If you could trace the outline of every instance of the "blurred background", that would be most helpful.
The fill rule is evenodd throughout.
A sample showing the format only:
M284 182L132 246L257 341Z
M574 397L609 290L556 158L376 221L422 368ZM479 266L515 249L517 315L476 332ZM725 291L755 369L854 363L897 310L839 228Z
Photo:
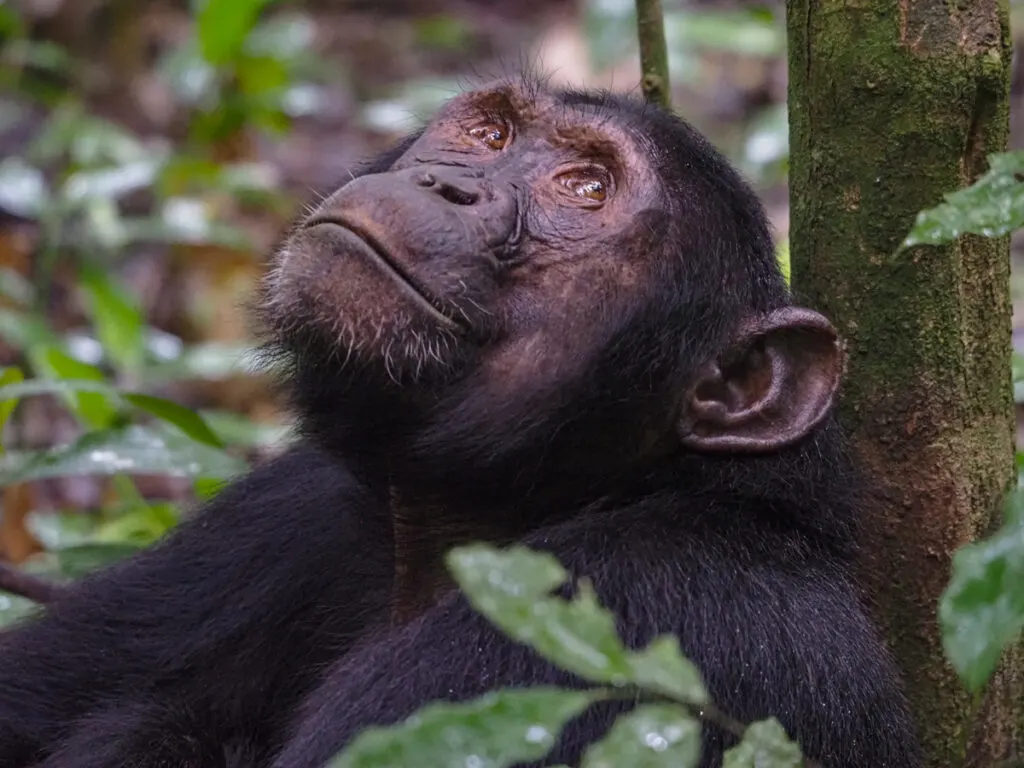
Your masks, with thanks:
M245 309L269 252L300 207L345 180L347 167L389 144L461 89L526 68L549 75L553 83L636 92L639 75L633 0L314 0L295 2L256 0L0 0L0 377L1 463L0 558L57 575L74 576L158 539L201 496L288 437L285 416L269 382L250 374L251 329ZM675 109L709 136L748 175L766 203L784 259L788 227L785 5L734 0L663 0ZM1012 149L1024 146L1024 1L1011 4L1016 41ZM1024 237L1014 248L1015 337L1024 348ZM24 608L20 601L0 595L0 624Z

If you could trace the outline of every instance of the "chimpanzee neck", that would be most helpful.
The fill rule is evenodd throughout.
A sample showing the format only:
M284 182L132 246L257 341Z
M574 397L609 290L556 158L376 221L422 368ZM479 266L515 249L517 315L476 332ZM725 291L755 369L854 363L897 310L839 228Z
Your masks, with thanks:
M510 543L518 536L510 526L507 533L496 534L496 519L491 510L479 510L477 516L457 512L455 507L441 500L427 500L417 498L391 485L389 499L394 534L395 568L392 596L392 621L396 624L406 623L425 611L443 594L454 586L444 561L445 555L451 548L475 541L484 541L498 545Z
M397 625L411 620L435 603L438 598L454 586L445 563L445 555L454 547L478 541L500 546L509 545L544 527L557 524L575 516L591 514L610 505L615 506L666 492L666 476L665 472L649 472L637 477L623 478L615 492L595 487L590 495L567 497L545 495L540 488L524 497L497 487L475 496L453 496L436 488L412 487L391 482L388 487L388 500L393 528L396 566L392 596L392 619Z

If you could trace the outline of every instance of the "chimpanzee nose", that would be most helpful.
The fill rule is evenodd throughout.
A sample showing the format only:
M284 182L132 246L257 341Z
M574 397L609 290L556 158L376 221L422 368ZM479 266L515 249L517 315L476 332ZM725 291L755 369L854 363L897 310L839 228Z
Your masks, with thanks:
M422 169L413 173L413 181L420 187L431 190L453 205L471 206L491 196L487 193L486 183L480 176L467 169L442 167L434 167L428 170Z

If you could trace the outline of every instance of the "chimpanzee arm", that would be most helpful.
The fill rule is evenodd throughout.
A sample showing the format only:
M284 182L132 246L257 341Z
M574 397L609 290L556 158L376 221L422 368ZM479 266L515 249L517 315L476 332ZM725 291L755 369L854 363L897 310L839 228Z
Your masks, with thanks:
M774 714L809 753L832 768L906 768L919 765L914 734L895 672L843 575L824 560L817 564L793 539L775 541L762 531L738 545L732 536L688 530L678 518L661 526L644 519L643 510L632 509L550 530L526 543L553 551L572 574L590 576L603 603L620 618L620 631L629 626L626 644L639 648L664 631L679 635L683 649L703 672L714 701L726 712L747 722ZM275 768L320 768L364 727L398 722L429 701L469 699L501 686L534 684L579 685L579 680L554 668L525 647L507 639L454 592L426 614L342 659L304 706L295 735L274 764ZM600 737L628 704L599 704L569 725L544 764L577 764L586 745ZM704 765L719 765L723 749L731 743L724 734L708 726L704 730Z
M127 738L141 718L149 723L158 709L181 721L182 734L215 746L238 736L240 722L259 738L276 727L312 683L313 675L346 649L386 598L392 571L389 523L374 500L338 462L309 447L300 447L260 467L232 485L160 543L69 588L41 617L0 635L0 767L19 768L59 748L62 740L86 730L95 744ZM160 735L173 743L173 722Z

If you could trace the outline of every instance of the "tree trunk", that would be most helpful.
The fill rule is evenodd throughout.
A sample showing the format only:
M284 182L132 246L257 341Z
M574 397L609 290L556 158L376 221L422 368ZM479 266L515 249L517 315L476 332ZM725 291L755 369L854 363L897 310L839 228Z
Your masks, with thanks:
M922 247L893 256L919 210L941 203L942 194L970 184L987 169L986 154L1005 150L1008 132L1010 44L1007 0L791 0L788 4L793 286L799 297L832 317L849 344L850 358L841 409L844 423L876 485L864 525L863 582L876 615L902 667L931 766L990 766L1020 749L1024 700L1021 658L1016 649L1005 660L979 709L943 658L937 615L938 598L948 582L951 556L958 547L988 532L999 518L1001 498L1014 481L1008 240L967 237L946 247Z

